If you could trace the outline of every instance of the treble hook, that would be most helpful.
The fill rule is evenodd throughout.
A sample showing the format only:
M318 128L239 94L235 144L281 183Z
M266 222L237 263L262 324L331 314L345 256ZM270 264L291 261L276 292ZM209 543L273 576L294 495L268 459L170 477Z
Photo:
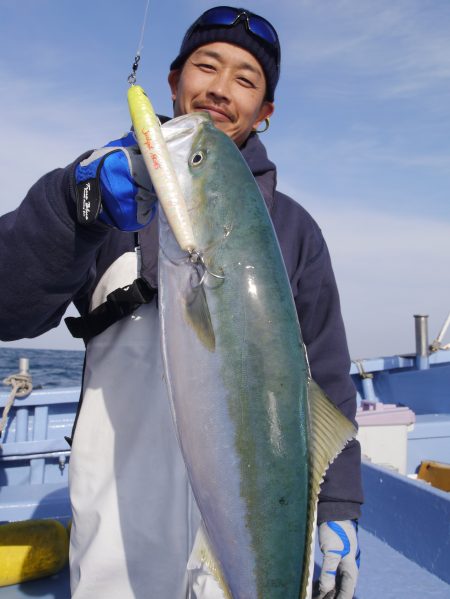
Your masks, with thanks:
M220 280L224 280L225 276L215 273L208 269L204 260L203 254L197 250L193 250L190 254L190 259L193 264L198 264L199 262L204 269L204 272L198 284L199 286L202 285L206 277L206 275L210 275L215 278Z

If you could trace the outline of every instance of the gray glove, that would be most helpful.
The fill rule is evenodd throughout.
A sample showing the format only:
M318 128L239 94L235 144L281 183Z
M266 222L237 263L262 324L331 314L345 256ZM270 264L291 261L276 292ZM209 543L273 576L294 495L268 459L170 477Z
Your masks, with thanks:
M317 591L314 597L318 599L353 599L358 576L360 561L360 553L358 541L358 526L356 521L346 520L344 521L331 521L322 523L319 527L319 542L323 557L322 568Z

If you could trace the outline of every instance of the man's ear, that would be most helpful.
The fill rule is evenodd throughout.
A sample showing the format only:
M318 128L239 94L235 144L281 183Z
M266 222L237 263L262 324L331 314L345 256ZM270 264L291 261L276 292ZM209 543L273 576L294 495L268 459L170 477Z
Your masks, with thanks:
M175 70L171 70L169 73L168 77L168 81L171 91L172 96L172 100L175 101L176 100L177 92L178 85L181 73L181 69L177 69Z
M274 102L264 101L262 105L258 114L258 118L256 120L253 125L253 129L257 129L258 127L265 119L270 117L274 113L275 107Z

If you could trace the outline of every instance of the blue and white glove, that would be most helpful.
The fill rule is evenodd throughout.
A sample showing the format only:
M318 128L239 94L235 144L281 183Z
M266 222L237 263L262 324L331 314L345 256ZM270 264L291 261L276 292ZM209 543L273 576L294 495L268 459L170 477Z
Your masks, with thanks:
M319 599L353 599L358 576L360 561L360 552L358 540L358 526L356 521L350 520L343 521L331 521L320 524L318 531L320 548L323 554L323 561L319 583L318 594L313 595Z
M147 170L133 134L130 132L120 139L112 141L102 148L94 151L89 157L80 162L75 169L75 175L77 199L77 219L80 224L88 225L98 220L122 231L136 231L148 225L155 213L156 207L156 200Z

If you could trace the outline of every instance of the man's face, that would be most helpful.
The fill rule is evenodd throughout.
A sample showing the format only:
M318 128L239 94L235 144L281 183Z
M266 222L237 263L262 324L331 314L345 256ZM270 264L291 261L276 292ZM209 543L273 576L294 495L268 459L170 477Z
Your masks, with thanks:
M178 116L196 111L208 111L217 127L227 134L239 147L243 144L253 128L258 126L265 118L271 115L274 109L273 103L264 100L266 88L265 76L261 66L254 56L243 48L224 42L215 42L200 47L189 56L181 70L171 71L168 76L174 102L174 115Z

